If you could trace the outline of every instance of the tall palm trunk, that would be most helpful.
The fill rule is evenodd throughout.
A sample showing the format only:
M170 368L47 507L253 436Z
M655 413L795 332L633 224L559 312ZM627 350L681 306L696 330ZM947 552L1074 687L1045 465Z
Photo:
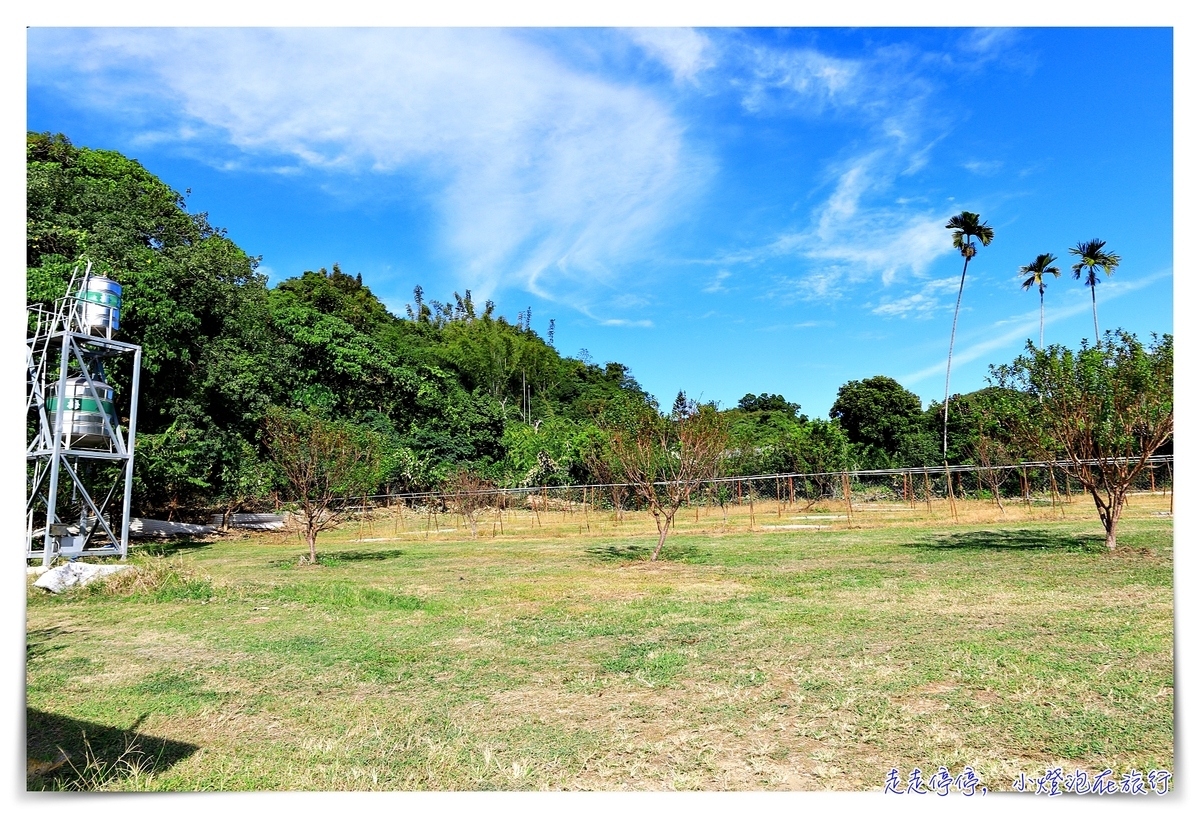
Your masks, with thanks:
M1040 313L1039 336L1039 349L1044 349L1044 289L1039 286Z
M1100 344L1098 325L1098 321L1094 283L1096 282L1092 281L1090 288L1091 290L1095 333L1097 346Z
M948 401L953 347L956 330L957 320L963 290L965 282L965 276L970 259L968 256L964 261L964 266L962 272L952 327L947 365L947 372L945 384L943 429L943 456L946 461L948 449Z

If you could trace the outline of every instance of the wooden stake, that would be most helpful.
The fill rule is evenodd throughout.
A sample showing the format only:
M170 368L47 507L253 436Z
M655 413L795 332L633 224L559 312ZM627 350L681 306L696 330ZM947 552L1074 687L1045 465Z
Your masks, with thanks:
M948 465L948 461L944 462L947 480L948 498L953 518L957 524L958 518L954 494L953 477Z

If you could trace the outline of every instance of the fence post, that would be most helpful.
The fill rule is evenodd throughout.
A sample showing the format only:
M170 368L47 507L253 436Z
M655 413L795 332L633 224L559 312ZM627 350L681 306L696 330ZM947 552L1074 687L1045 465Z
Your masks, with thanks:
M847 515L848 527L852 526L852 517L853 511L852 506L850 482L849 477L847 472L843 472L842 477L842 483L843 491L847 506Z

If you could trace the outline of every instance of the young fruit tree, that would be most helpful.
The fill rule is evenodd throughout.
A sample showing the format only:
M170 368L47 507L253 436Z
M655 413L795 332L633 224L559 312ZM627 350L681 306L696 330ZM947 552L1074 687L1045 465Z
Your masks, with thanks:
M998 385L1020 392L1002 408L1004 425L1030 450L1050 459L1066 461L1065 472L1080 482L1093 499L1106 533L1106 547L1115 550L1117 527L1129 488L1148 461L1173 435L1173 337L1152 335L1150 346L1143 346L1133 334L1119 330L1105 332L1102 342L1093 346L1085 340L1077 353L1055 344L1043 351L1028 343L1026 352L1010 365L992 367L992 380Z
M376 435L350 423L328 420L300 412L271 407L265 421L265 442L271 459L277 468L293 500L297 503L301 527L309 548L308 563L315 565L318 560L315 545L319 533L334 527L345 519L347 499L361 496L375 487L380 479L380 445Z
M623 473L633 486L635 491L647 504L655 520L659 537L650 561L657 560L677 512L701 483L717 476L728 442L728 432L725 420L715 407L689 401L683 409L676 408L668 418L651 411L644 412L634 423L612 431L612 451Z
M445 490L452 509L463 516L470 528L473 540L478 534L478 524L481 514L494 506L497 502L495 488L493 484L481 476L464 468L455 472L446 483Z
M606 488L610 496L615 518L618 522L623 520L624 503L629 490L625 476L613 450L611 437L599 429L594 428L585 433L579 444L580 455L592 478Z

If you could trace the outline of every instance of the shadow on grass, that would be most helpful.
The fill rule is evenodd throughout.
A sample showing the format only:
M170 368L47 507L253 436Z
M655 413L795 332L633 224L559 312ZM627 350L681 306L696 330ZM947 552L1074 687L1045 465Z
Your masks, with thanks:
M26 659L28 660L46 655L54 651L62 650L63 644L50 644L56 637L67 632L63 628L57 627L48 628L29 631L26 638Z
M368 561L382 561L396 558L403 555L404 551L400 549L374 551L354 550L335 552L319 553L317 559L319 564L330 566L345 563Z
M990 530L962 532L931 538L922 542L910 543L903 546L929 551L940 551L956 549L967 550L988 550L1005 551L1028 550L1058 551L1076 553L1106 553L1105 542L1103 536L1070 534L1043 530L1020 529L1016 530L994 531Z
M619 562L649 561L654 549L655 542L644 543L622 543L592 546L585 549L586 554L602 562L614 563ZM711 553L700 549L693 542L678 542L668 539L659 555L659 562L669 561L695 563L704 563Z
M152 542L131 546L130 555L138 555L164 557L210 548L212 543L208 542L183 539L158 542Z
M644 560L648 560L653 551L652 547L646 544L630 543L598 545L588 547L584 550L588 555L602 562L626 562Z
M126 729L83 721L27 707L26 715L27 790L100 790L128 779L162 772L195 753L200 747L191 744L142 734L136 730L145 716Z
M399 549L377 551L355 550L335 552L317 552L317 564L326 567L334 567L349 563L361 562L382 561L401 557L405 552ZM294 557L271 560L267 563L270 567L279 568L295 568L307 562L308 555L305 551L296 553Z

